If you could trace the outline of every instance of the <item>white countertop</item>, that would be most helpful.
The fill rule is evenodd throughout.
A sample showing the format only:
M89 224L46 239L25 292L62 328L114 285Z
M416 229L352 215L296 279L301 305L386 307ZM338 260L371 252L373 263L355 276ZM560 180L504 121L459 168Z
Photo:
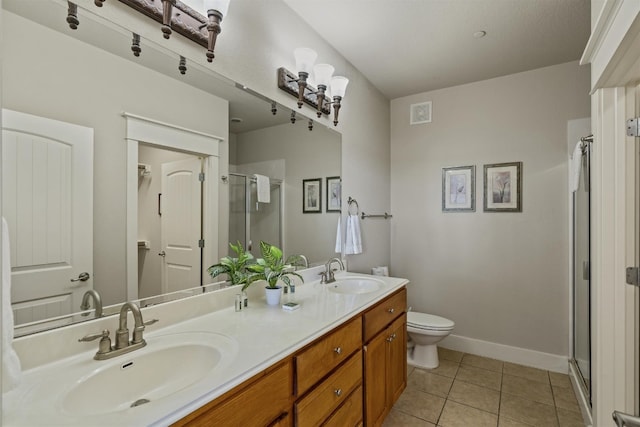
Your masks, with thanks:
M298 285L294 300L302 305L300 309L292 311L266 305L264 298L250 298L249 307L237 313L232 306L160 328L147 328L145 335L147 347L104 361L96 361L92 358L97 348L97 342L92 343L92 350L68 357L24 371L22 381L19 387L3 395L3 421L6 426L63 425L99 425L140 426L144 425L165 426L180 419L323 335L384 298L408 283L406 279L374 276L385 283L381 289L367 294L347 295L330 292L317 282ZM173 394L136 407L105 414L80 415L63 407L63 396L89 372L95 372L106 363L122 363L136 358L137 353L152 351L165 334L183 334L189 332L201 332L207 334L219 334L234 340L234 355L224 362L224 368L216 370L191 386ZM345 276L375 277L344 272L336 275L337 280ZM176 360L175 363L189 363L189 360ZM288 296L283 294L284 303ZM149 320L144 310L145 320Z

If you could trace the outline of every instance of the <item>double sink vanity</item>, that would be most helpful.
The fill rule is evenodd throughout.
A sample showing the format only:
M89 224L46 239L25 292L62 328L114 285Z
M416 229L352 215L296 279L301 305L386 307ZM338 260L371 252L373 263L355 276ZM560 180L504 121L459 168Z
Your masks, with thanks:
M140 310L147 325L143 334L146 345L133 351L94 361L99 344L77 341L88 334L102 334L103 330L117 331L118 316L110 317L16 339L14 344L23 364L23 379L18 387L3 396L3 422L7 425L265 425L380 425L406 385L406 279L379 277L344 272L337 274L333 283L323 284L316 280L317 272L310 268L305 275L306 283L298 285L294 294L284 294L284 300L294 300L302 306L293 312L266 305L262 289L255 285L249 288L249 308L234 312L233 301L238 288L227 288ZM129 314L129 329L134 330L134 318ZM160 320L151 326L152 319Z

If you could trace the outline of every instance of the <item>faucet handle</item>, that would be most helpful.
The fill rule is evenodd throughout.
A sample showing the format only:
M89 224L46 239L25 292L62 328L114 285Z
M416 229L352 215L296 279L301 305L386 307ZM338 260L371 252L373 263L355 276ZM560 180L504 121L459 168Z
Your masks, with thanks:
M327 283L327 273L325 272L322 272L318 273L321 277L320 283L323 284Z
M156 319L151 319L151 320L144 322L143 321L143 326L149 326L158 322L160 320Z
M93 341L99 338L108 338L110 333L109 330L106 329L99 333L91 334L86 335L78 340L78 342L86 342Z

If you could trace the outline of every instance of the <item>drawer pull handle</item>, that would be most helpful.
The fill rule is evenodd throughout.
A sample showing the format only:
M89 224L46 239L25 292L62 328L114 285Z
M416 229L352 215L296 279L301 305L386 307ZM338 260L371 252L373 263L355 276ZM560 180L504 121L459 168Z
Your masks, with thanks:
M340 397L342 394L342 390L340 389L335 389L334 392L337 397Z
M391 314L393 314L395 311L395 309L393 308L389 308L387 311Z
M338 355L339 355L343 352L342 351L341 347L336 347L335 349L334 347L334 352Z

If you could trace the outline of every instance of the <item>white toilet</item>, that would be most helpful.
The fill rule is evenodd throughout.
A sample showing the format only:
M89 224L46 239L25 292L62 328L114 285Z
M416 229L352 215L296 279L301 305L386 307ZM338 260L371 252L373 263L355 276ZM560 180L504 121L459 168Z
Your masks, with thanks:
M439 364L438 352L436 344L449 335L455 326L454 322L448 319L434 315L409 311L407 314L407 331L410 340L407 351L407 359L409 365L423 368L432 369L437 368Z

